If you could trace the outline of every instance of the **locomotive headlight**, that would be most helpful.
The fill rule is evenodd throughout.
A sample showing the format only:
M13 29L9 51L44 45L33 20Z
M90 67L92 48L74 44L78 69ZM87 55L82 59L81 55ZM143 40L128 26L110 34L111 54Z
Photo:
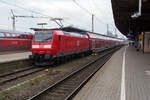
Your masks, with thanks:
M32 45L32 48L39 48L39 45Z
M44 48L51 48L51 45L44 45Z

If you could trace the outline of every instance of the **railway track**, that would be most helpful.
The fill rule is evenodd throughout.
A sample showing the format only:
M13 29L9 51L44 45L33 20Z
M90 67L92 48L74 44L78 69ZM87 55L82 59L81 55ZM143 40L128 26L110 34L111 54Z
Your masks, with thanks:
M99 56L99 57L83 66L79 69L66 76L52 85L42 91L37 94L36 94L30 98L27 99L30 100L66 100L71 99L84 84L99 70L106 62L111 56L118 48L111 50L106 53L107 52L105 52Z
M29 67L18 69L14 71L2 74L0 74L0 78L5 77L9 75L11 75L21 72L35 68L36 67L31 66Z
M45 69L44 68L30 67L22 69L12 72L1 75L0 76L0 85L2 85L6 83L11 82L20 78L25 77L27 76L41 71Z

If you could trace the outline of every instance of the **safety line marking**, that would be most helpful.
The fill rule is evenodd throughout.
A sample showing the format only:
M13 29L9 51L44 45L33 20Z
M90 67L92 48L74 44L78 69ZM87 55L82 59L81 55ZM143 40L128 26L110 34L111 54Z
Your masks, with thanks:
M121 85L121 89L120 100L126 100L125 86L125 62L126 50L126 46L123 54L122 70L122 74Z

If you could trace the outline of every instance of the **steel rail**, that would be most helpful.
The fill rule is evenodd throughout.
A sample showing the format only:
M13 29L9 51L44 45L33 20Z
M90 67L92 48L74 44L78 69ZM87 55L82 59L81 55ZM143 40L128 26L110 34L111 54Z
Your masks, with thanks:
M8 79L1 81L0 80L0 85L2 85L8 82L10 82L20 78L25 77L32 74L39 72L45 69L43 68L39 68L41 69L38 69L34 71L21 75ZM27 71L27 70L26 69L26 71Z
M19 69L18 70L6 73L0 75L0 79L2 77L7 77L5 76L11 75L25 71L35 68L36 67L32 66L30 67Z
M94 60L90 62L85 65L74 71L70 74L66 76L60 80L59 80L53 84L51 85L47 88L41 91L28 99L29 100L36 100L40 98L41 98L41 96L45 94L47 91L51 91L52 90L53 92L53 88L55 91L55 87L56 87L62 83L64 82L64 84L66 80L72 77L76 74L87 68L89 66L93 64L99 60L102 59L104 59L104 57L108 56L107 60L106 59L105 57L105 61L102 63L101 63L100 67L96 68L90 75L87 75L89 76L85 78L76 88L65 97L65 100L67 100L72 97L77 90L84 84L85 84L85 83L88 79L94 75L94 72L95 74L98 70L99 69L101 68L103 64L105 64L108 59L109 58L111 57L109 56L119 48L114 48L116 49L111 50L106 53L105 51L104 54L100 56ZM69 84L68 82L67 85Z

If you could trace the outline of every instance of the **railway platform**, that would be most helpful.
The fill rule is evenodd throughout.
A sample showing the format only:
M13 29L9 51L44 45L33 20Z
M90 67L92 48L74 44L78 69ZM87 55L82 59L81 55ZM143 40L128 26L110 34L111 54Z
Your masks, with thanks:
M125 46L127 47L124 47L115 53L103 67L92 77L89 81L79 92L74 98L73 100L150 100L150 94L149 96L150 90L150 63L149 58L150 60L150 54L144 54L141 52L137 52L135 48L130 46L131 47Z
M14 61L21 60L28 59L28 56L32 53L30 52L21 52L19 53L13 53L0 55L0 63L5 63Z

